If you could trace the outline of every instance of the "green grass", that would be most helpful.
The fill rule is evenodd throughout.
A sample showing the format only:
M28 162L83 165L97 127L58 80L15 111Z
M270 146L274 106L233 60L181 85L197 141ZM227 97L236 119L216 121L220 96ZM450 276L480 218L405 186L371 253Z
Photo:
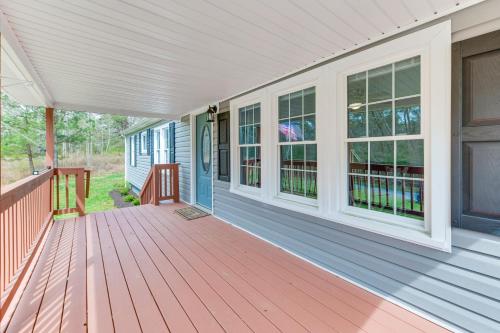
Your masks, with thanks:
M85 204L85 209L86 213L89 213L109 210L115 207L113 200L109 195L109 192L115 189L122 189L124 182L124 174L120 172L97 176L91 176L90 181L90 189L89 198L86 199ZM70 207L75 207L75 187L74 180L70 181L75 178L70 176L69 188L70 186L69 197ZM64 180L63 177L60 178L60 201L62 207L65 203ZM76 214L66 214L57 216L56 219L66 218L76 216Z

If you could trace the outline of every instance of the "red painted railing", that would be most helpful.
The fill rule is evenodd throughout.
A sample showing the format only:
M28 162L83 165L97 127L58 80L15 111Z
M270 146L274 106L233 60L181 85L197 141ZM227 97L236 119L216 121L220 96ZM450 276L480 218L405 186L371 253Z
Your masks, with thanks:
M370 164L370 186L368 186L368 165L363 163L350 163L350 172L355 174L349 175L349 204L356 206L368 206L368 190L370 187L371 206L383 209L394 210L393 195L393 185L392 177L395 170L393 165L375 164ZM423 180L424 174L424 168L416 166L399 166L396 170L397 174L406 176L405 180L401 180L396 185L397 203L396 210L400 213L421 217L424 215L424 184Z
M85 208L85 197L89 192L90 171L79 168L59 168L47 170L38 175L29 177L3 188L0 197L0 293L1 297L0 310L0 319L4 316L5 310L10 303L43 239L46 231L53 220L54 215L69 213L77 213L84 216ZM64 177L65 203L64 209L60 207L60 177ZM74 196L71 192L73 188L70 184L70 179L73 175L75 179L74 186L75 192ZM69 198L75 198L75 205L70 204Z
M150 204L159 205L159 202L163 200L172 200L175 202L179 202L179 164L154 164L151 168L139 196L141 204Z

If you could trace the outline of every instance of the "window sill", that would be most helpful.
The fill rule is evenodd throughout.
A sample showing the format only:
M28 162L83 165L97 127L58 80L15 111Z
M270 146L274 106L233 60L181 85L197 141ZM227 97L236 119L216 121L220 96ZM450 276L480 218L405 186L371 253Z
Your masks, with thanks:
M261 200L262 193L261 188L258 188L241 185L240 185L236 187L231 187L230 192L239 195L252 199L257 200Z
M433 239L430 234L421 228L410 227L382 221L365 217L361 217L344 212L340 212L324 218L334 222L346 225L355 228L361 229L366 231L411 243L427 247L446 252L451 252L451 247L450 243L440 239Z
M306 215L330 221L336 223L363 230L384 236L431 248L442 251L451 252L451 246L449 246L442 240L434 239L424 230L422 226L416 227L415 225L410 227L399 224L391 223L374 218L362 217L358 215L346 212L328 213L320 211L318 204L305 203L304 200L295 200L291 198L285 197L282 194L274 196L271 200L265 200L260 191L256 193L242 190L239 186L238 188L229 190L231 193L255 200L260 202Z

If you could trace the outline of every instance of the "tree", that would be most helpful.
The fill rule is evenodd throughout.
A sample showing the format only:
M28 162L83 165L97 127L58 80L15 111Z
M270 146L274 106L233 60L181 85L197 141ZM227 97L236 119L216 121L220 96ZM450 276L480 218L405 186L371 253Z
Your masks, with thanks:
M35 170L33 161L35 156L43 155L45 150L45 116L44 109L39 107L28 107L20 105L11 99L6 95L2 95L1 98L3 107L2 124L2 158L8 156L20 158L24 154L27 158L31 173Z

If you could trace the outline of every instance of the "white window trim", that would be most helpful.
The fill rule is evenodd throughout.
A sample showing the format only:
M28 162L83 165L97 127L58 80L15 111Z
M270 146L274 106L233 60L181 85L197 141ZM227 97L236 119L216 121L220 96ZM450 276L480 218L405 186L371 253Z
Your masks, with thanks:
M152 128L155 136L158 130L160 134L160 145L158 148L156 145L156 138L154 137L153 149L154 151L154 163L157 164L166 163L166 164L170 163L170 148L166 145L165 134L166 134L168 140L169 132L169 126L171 122L167 122L162 124L159 126ZM160 159L157 161L158 151L160 154Z
M369 210L348 205L348 184L346 176L348 172L347 149L347 142L372 142L376 141L393 142L401 140L424 140L424 170L426 171L429 166L428 159L429 159L428 152L430 148L427 143L430 127L429 118L427 114L430 109L430 95L428 89L425 89L430 85L428 71L423 70L429 67L428 51L424 48L419 49L414 49L409 52L403 52L369 63L365 63L358 67L354 67L345 72L337 74L337 85L341 90L337 96L338 100L337 106L338 110L347 110L347 77L353 74L365 71L396 62L417 56L420 56L421 76L421 91L420 95L421 105L421 123L420 134L410 135L397 135L382 137L369 137L351 138L347 139L347 128L348 116L347 112L341 113L342 135L341 153L340 157L342 161L341 168L341 189L343 189L340 194L341 206L340 208L341 212L362 218L368 218L374 220L412 228L416 230L429 232L429 222L427 218L428 208L430 202L428 193L430 181L430 176L428 172L424 173L424 214L425 219L424 222L402 216L392 215L386 213ZM393 89L394 87L394 67L392 74ZM412 98L410 96L406 96L400 99ZM381 138L393 138L392 139L381 140ZM388 101L399 100L396 98ZM382 103L385 101L379 101L376 103Z
M147 131L143 131L141 132L140 133L140 137L139 135L140 141L140 149L141 155L146 155L147 153L147 143L148 145L147 138Z
M265 112L263 109L263 93L259 94L249 94L235 101L230 103L230 123L231 129L230 133L231 165L231 191L241 195L253 198L260 197L263 191L265 179L263 172L264 169L263 164L268 159L263 156L263 141L265 137L264 130L264 123L266 123L263 116ZM248 106L253 105L259 103L260 105L260 123L261 127L260 142L258 145L261 149L261 187L254 187L240 184L240 154L239 150L240 146L239 141L239 109Z
M347 146L344 141L347 136L347 112L337 112L337 120L341 125L341 157L340 172L337 179L340 185L337 206L333 207L337 219L347 224L371 231L427 246L447 251L451 251L451 204L450 183L451 165L450 161L451 139L451 108L450 104L451 78L451 25L448 21L389 42L347 58L336 66L337 78L337 110L347 110L347 75L409 58L416 55L421 55L421 121L422 131L421 136L424 140L424 222L422 227L411 219L347 206ZM365 59L378 59L368 63ZM419 136L407 136L414 138Z
M136 165L136 135L133 135L129 137L130 153L130 158L129 165L133 167L137 166Z
M237 149L237 153L236 160L237 158L238 178L238 187L245 191L249 193L256 192L256 193L260 191L260 187L252 186L241 184L240 179L241 174L240 170L241 166L241 159L240 148L256 147L260 148L262 153L262 139L261 141L262 134L259 138L259 143L251 144L239 144L239 131L240 127L239 120L240 113L239 110L244 107L251 106L259 104L260 108L260 113L262 114L261 102L256 102L245 105L239 107L236 113L237 122L238 130L236 143ZM259 124L262 128L262 118ZM262 185L262 172L261 174L261 187ZM259 169L262 171L262 167L260 165ZM262 161L262 154L261 159Z
M272 105L271 112L273 121L272 122L272 149L274 158L273 161L273 170L275 173L275 180L273 198L275 200L280 200L286 202L295 202L305 206L309 206L313 209L316 210L319 205L318 203L318 199L314 199L281 192L280 175L280 146L288 144L292 145L297 144L316 144L317 146L318 163L317 172L317 183L320 184L320 174L321 164L320 166L318 131L318 102L321 97L318 92L320 80L318 74L314 72L305 80L298 82L291 80L290 85L279 90L273 91L272 95ZM316 131L315 135L316 139L313 141L279 142L279 133L278 129L279 121L278 117L279 97L288 94L306 89L315 87L316 108L315 112L316 120ZM319 199L320 187L323 186L318 185L318 197Z
M451 251L451 195L450 191L451 159L451 21L446 21L376 46L277 83L231 101L231 184L230 191L237 194L290 210L321 218L394 238L444 251ZM362 209L353 211L351 207L347 207L347 179L344 175L347 168L345 137L347 129L346 80L347 75L412 57L417 54L421 54L421 80L422 124L424 140L425 223L423 228L412 222L413 227L401 226L402 218ZM316 86L316 134L318 165L318 197L315 204L299 199L308 199L295 196L283 196L279 191L278 147L277 116L278 96L305 88ZM239 186L237 119L236 113L240 106L261 102L261 167L262 187L257 193L246 191Z

